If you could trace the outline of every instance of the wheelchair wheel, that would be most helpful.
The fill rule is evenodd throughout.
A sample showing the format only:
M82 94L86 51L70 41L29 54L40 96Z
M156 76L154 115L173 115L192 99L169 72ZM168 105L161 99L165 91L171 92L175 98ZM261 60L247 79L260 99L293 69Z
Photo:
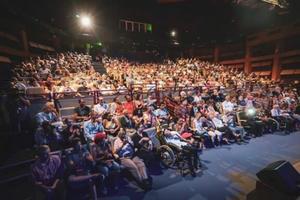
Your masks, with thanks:
M270 126L272 133L279 130L280 128L280 127L279 123L275 120L271 118L268 119L268 120L270 124Z
M170 147L166 145L161 145L163 146L160 146L158 150L159 152L160 159L162 163L164 166L169 168L172 167L175 161L175 156L173 151Z
M280 123L276 120L272 118L267 119L273 124L271 126L272 132L279 131L280 129Z

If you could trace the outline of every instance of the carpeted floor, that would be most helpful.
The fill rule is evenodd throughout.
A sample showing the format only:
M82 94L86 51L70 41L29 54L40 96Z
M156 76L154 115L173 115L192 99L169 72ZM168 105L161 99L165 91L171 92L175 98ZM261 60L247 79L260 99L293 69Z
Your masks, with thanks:
M300 162L300 131L289 135L275 134L269 135L265 135L259 138L251 139L249 144L241 145L234 144L229 146L225 146L213 149L208 149L204 151L201 157L203 166L203 171L199 173L197 177L193 178L189 175L183 177L175 170L170 169L161 171L156 171L153 176L153 190L148 192L144 192L132 184L128 184L120 188L119 192L100 199L114 199L118 200L135 199L142 199L181 200L201 200L210 199L214 200L231 199L246 199L246 195L255 188L256 173L270 163L279 160L286 160L291 162L292 164Z

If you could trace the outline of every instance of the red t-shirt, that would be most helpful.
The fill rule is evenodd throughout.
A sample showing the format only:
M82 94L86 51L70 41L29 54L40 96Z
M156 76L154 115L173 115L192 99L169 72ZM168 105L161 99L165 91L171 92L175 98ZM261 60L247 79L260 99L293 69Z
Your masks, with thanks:
M135 107L135 105L133 101L129 101L131 102L127 102L123 104L124 109L126 109L127 110L129 114L133 114Z

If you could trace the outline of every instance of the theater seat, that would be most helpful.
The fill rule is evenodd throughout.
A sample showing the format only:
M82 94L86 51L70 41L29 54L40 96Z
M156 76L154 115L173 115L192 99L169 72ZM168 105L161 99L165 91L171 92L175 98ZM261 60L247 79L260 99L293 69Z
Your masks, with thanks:
M63 118L67 116L71 116L75 113L74 112L75 107L65 107L60 109L60 114L62 118L63 116Z
M286 70L282 70L280 73L280 75L290 75L294 74L295 70L293 69L284 69Z

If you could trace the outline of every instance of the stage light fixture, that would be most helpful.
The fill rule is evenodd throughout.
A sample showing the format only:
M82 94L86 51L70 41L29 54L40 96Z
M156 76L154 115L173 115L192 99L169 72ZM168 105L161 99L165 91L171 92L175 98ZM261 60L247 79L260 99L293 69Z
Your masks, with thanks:
M171 30L171 36L174 37L175 37L177 33L176 32L174 29L172 32Z
M82 27L89 28L92 26L92 21L90 17L88 16L81 16L80 19L80 23Z

